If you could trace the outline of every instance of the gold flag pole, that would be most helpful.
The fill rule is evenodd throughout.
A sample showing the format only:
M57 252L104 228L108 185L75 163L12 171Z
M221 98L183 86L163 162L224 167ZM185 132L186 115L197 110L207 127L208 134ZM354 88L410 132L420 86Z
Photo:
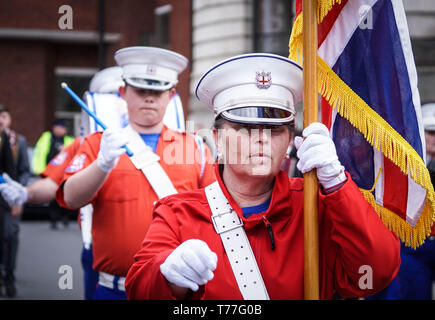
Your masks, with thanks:
M319 300L319 251L318 228L318 182L315 169L304 174L304 296L306 300ZM317 82L317 47L318 43L317 30L317 0L303 0L303 79L304 83L303 98L303 124L304 128L313 122L318 122L318 105Z

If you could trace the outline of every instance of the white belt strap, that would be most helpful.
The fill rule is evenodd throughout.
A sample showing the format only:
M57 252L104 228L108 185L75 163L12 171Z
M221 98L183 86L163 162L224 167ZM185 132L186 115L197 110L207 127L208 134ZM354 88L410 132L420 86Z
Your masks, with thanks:
M212 212L212 219L215 230L220 235L240 291L245 300L270 300L254 255L248 239L243 227L243 223L231 206L222 191L217 181L205 187L205 193Z
M116 288L121 291L125 291L125 277L117 277L113 275L103 272L99 271L98 273L99 277L98 284L107 288L114 289Z
M133 155L130 159L137 169L141 170L145 176L158 197L160 199L169 195L178 193L177 191L166 173L159 163L160 157L154 153L150 147L146 145L137 132L132 129L130 125L123 129L131 141L127 145L133 153Z

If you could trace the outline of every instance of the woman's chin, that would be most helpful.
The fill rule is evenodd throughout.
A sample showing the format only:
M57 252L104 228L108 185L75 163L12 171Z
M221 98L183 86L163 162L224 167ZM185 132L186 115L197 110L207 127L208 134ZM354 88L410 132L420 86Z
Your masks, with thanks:
M274 176L274 171L273 173L272 167L270 163L265 163L261 164L251 165L250 171L250 175L252 176L265 178L267 177Z
M135 121L135 124L141 127L148 128L152 127L160 123L159 122L159 121L154 118L148 117L150 118L143 118L137 121Z

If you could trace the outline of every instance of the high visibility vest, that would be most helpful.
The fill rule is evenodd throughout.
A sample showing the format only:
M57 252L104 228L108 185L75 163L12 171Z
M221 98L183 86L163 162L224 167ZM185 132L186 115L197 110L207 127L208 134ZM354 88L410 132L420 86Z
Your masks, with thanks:
M38 140L36 144L33 152L32 163L32 167L34 174L38 175L44 171L47 165L47 157L50 151L52 134L50 131L45 131ZM73 142L75 138L70 136L65 135L63 139L63 143L66 148L69 145Z

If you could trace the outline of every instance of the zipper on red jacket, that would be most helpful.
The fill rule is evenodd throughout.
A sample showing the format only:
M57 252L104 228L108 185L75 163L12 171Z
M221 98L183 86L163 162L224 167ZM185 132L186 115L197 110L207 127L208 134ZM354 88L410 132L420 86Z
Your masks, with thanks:
M275 248L275 244L274 237L271 224L270 223L267 219L266 216L263 215L262 217L266 227L268 231L269 236L271 241L271 249L274 250Z

